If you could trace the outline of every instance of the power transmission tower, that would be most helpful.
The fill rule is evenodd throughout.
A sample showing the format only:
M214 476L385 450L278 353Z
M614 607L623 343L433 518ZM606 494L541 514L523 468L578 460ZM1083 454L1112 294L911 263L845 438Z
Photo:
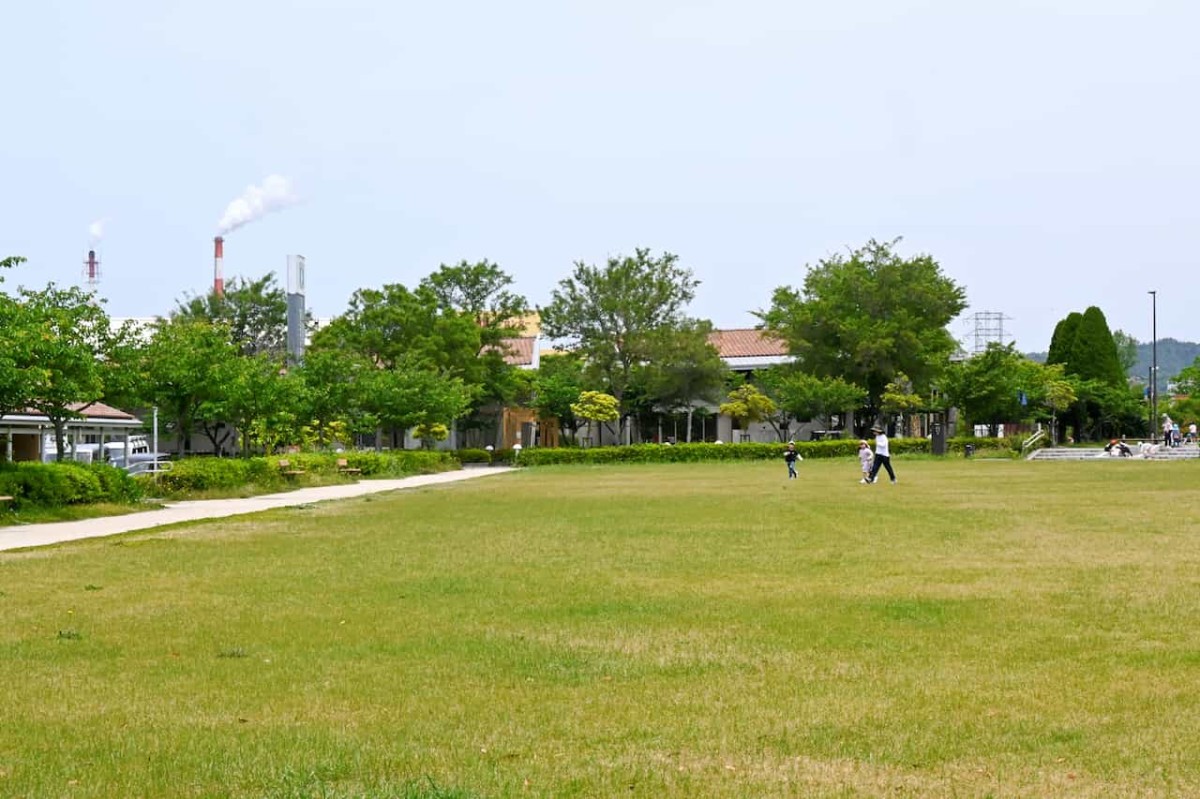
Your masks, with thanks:
M1004 323L1012 320L1001 312L987 311L979 311L967 319L973 325L972 348L972 355L984 352L994 342L1003 346L1011 343L1011 336L1006 333Z

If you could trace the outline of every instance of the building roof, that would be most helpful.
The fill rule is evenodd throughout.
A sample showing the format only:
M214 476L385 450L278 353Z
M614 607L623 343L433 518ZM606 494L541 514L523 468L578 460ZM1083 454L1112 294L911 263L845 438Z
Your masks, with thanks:
M67 420L66 425L69 430L129 430L143 427L141 420L130 414L102 403L94 403L84 408L81 403L68 406L82 417ZM36 409L28 409L0 417L0 428L10 431L40 431L50 426L50 420Z
M510 366L523 367L532 367L534 363L534 356L536 337L532 336L505 339L503 345L505 349L504 360Z
M82 404L75 404L68 407L79 413L87 419L101 419L134 421L138 421L133 415L103 403L96 402L83 409Z
M85 406L84 403L71 403L67 405L68 409L80 415L85 420L131 421L140 423L134 415L100 402L94 402ZM27 408L12 416L33 417L39 417L43 416L42 412L33 408Z
M714 330L709 337L709 342L715 347L722 358L767 357L788 355L787 345L784 341L760 330L754 329L732 329L728 330Z

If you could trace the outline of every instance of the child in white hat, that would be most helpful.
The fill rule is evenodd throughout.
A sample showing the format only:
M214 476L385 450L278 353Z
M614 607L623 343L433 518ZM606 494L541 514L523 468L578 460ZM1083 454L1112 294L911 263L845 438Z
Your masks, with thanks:
M859 444L858 455L860 462L863 482L867 481L869 477L873 460L873 454L867 440L860 440Z

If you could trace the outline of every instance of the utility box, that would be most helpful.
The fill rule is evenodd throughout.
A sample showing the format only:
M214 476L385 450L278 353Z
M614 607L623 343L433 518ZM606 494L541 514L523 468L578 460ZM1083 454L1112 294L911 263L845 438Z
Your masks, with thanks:
M931 450L932 454L942 456L947 454L946 425L939 420L931 425Z

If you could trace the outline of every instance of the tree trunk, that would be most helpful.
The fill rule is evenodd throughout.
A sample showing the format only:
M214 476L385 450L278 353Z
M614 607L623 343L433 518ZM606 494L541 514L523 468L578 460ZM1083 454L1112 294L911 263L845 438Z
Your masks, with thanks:
M693 408L689 405L687 408L687 426L686 443L692 443Z
M65 450L66 442L65 440L66 430L65 420L55 419L51 419L55 433L56 443L56 459L59 463L65 460Z

